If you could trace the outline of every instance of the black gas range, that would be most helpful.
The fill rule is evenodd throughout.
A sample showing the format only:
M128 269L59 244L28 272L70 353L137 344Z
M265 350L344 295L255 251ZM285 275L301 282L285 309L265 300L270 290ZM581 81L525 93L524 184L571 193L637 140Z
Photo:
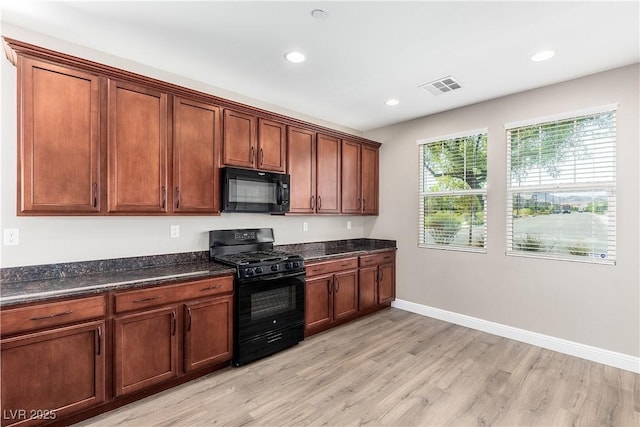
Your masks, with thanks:
M303 339L304 334L305 280L305 267L303 258L299 255L273 250L274 238L273 230L269 228L256 229L214 230L209 232L210 248L210 259L236 267L234 325L234 348L233 365L238 366L274 353L294 345Z

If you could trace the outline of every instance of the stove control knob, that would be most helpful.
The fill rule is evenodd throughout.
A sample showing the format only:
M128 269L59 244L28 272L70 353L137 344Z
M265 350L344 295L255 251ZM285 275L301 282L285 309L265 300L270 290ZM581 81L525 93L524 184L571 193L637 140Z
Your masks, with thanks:
M279 267L277 264L271 266L271 271L278 271Z
M294 268L298 268L300 267L300 263L296 261L294 263L293 261L293 266Z
M255 273L258 274L264 273L263 272L263 271L262 267L256 267L255 269Z
M248 276L252 276L254 274L254 270L251 268L247 268L245 271L245 275Z

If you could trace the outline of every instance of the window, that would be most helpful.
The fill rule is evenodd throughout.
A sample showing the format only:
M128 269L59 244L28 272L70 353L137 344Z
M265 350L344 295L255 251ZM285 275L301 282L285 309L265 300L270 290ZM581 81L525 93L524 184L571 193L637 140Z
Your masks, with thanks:
M486 238L487 150L487 129L482 129L451 136L422 140L418 140L419 152L419 247L486 252Z
M608 106L562 118L539 120L533 123L507 125L507 151L508 169L507 198L507 254L615 264L615 250L616 124L615 106Z

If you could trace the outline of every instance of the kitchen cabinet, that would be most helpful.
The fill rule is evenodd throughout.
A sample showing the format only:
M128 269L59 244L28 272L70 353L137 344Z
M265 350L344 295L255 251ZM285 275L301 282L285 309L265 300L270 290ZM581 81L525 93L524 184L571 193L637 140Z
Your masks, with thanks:
M368 310L389 303L395 299L395 253L391 251L368 255L359 257L359 297L358 310L363 311Z
M343 140L342 144L341 187L342 207L341 212L347 214L378 215L378 161L378 148L364 144L347 140Z
M291 176L290 203L290 213L317 213L340 213L340 139L302 129L290 127L288 137L288 172Z
M18 187L18 214L94 214L100 212L100 116L100 81L98 75L21 56L18 63L19 112Z
M20 308L10 308L2 311L0 350L0 363L2 367L1 384L1 401L3 410L2 425L34 425L46 423L100 404L105 401L105 297L91 297L56 303L46 303Z
M330 261L308 264L306 270L307 279L306 284L305 307L305 335L310 335L352 318L357 314L358 302L358 258L348 258L335 261Z
M108 164L109 188L108 195L109 212L120 213L167 213L167 182L168 168L167 159L168 153L167 94L147 87L116 80L110 80L108 98Z
M284 124L262 118L258 118L258 137L257 152L256 167L261 170L271 171L284 173L286 169L286 127Z
M316 198L316 188L315 133L305 129L290 127L288 129L288 144L287 171L290 176L291 181L290 192L290 212L311 214L315 212Z
M203 367L230 360L232 356L233 342L233 296L224 296L185 304L184 339L184 371L191 371Z
M175 285L170 285L115 293L113 300L115 316L113 320L115 381L115 395L120 396L146 389L154 385L164 383L188 372L231 360L232 353L233 295L233 278L229 277L206 279ZM180 361L180 354L184 354L184 359Z
M261 118L248 114L226 109L224 113L223 151L223 165L232 166L269 171L284 172L286 164L286 128L284 124Z
M175 97L173 111L173 212L180 213L216 213L220 211L220 194L218 164L218 153L221 135L221 113L219 107L185 98Z

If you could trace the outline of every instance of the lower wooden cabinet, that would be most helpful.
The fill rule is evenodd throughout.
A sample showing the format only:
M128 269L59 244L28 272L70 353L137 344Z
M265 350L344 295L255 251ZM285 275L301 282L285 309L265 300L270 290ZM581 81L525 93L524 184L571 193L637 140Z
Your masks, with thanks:
M233 347L233 296L225 296L197 302L184 304L184 370L189 371L223 362L231 359Z
M55 328L0 340L0 362L2 369L1 381L2 405L2 425L40 425L97 405L105 401L105 342L104 338L105 322L100 320Z
M153 385L164 382L177 376L178 341L177 330L177 306L162 308L118 317L113 320L114 329L115 387L115 395L119 396L146 388Z
M395 251L388 251L376 254L361 256L359 260L360 265L359 276L359 311L368 310L380 305L388 304L395 299Z
M306 271L307 273L305 303L305 333L316 332L331 327L334 323L357 316L358 304L358 281L357 258L308 264Z

